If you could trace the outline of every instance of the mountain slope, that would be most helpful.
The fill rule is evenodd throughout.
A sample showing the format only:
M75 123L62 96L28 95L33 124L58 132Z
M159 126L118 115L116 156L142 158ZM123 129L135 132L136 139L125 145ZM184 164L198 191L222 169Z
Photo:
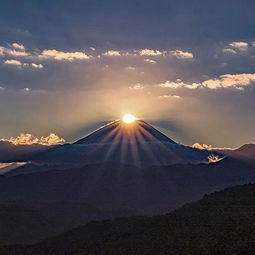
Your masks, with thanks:
M15 255L45 254L52 255L73 254L78 255L83 254L94 255L137 254L152 255L171 254L176 255L219 254L224 255L239 254L254 255L255 243L254 241L255 229L254 219L255 215L255 185L250 184L231 188L210 195L206 195L203 199L197 202L189 204L167 215L150 217L143 217L121 218L110 221L92 222L83 227L78 228L56 237L42 242L32 246L20 246L4 247L0 250L2 255L10 254Z
M255 144L246 144L235 150L230 154L231 156L250 163L255 164Z
M91 219L86 215L78 217L63 215L51 215L48 213L53 211L48 208L39 208L22 206L10 205L0 205L0 245L6 244L21 243L32 243L37 242L42 239L51 236L53 236L62 232L86 223Z
M47 204L39 206L32 206L6 205L0 204L0 245L15 244L17 243L22 244L28 244L37 242L41 240L61 233L84 224L92 220L107 219L113 218L117 216L128 216L139 214L133 210L112 210L104 208L99 208L83 203L69 203L61 200L59 203Z
M166 142L176 144L175 142L160 132L149 124L141 120L136 120L134 123L128 124L120 120L110 123L100 128L94 132L87 136L81 139L73 144L80 144L105 143L128 142L136 142L140 143L149 142Z

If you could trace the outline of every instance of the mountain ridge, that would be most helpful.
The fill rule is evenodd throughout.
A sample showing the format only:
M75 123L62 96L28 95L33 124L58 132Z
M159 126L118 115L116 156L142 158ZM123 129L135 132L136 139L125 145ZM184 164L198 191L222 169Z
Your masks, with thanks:
M97 221L91 222L84 226L72 230L55 237L47 239L34 245L28 246L23 246L19 245L13 246L0 247L1 254L23 255L37 254L60 255L64 254L113 255L121 254L128 255L134 255L138 254L147 255L161 254L178 255L217 254L225 255L236 254L240 254L253 255L255 247L254 239L255 229L254 221L255 213L255 184L247 184L245 185L232 187L204 196L201 200L187 204L180 208L168 214L149 217L138 217L118 218L113 220Z

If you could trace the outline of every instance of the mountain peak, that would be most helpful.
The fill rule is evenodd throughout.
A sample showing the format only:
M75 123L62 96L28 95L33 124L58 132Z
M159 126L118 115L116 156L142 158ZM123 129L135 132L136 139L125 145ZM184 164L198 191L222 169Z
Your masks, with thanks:
M167 142L172 144L176 144L175 142L146 122L142 120L135 120L131 123L127 123L121 120L116 120L105 125L83 138L73 144L91 144L96 143L103 144L114 143L125 142L130 143L134 142L138 143L151 142Z

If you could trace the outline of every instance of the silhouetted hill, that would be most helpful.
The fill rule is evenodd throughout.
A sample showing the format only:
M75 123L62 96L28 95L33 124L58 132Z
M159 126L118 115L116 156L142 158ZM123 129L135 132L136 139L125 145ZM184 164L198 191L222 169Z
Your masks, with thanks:
M99 207L116 208L175 207L190 201L198 199L204 194L230 186L255 181L255 168L250 165L232 158L227 158L219 162L213 164L158 166L147 168L136 168L132 166L118 165L111 164L107 165L91 165L76 169L58 170L19 176L8 178L0 178L0 203L29 204L41 204L54 203L60 201L86 203Z
M15 145L7 141L0 141L0 162L10 162L27 161L31 160L33 158L44 151L53 147L55 146L46 146L38 144L28 145Z
M230 155L233 157L237 158L241 160L247 161L247 162L255 164L255 144L246 144L233 151Z
M124 216L137 215L138 211L123 209L115 210L108 208L99 208L83 203L70 203L62 201L57 203L40 206L32 206L4 205L0 205L0 245L13 244L17 243L24 244L34 243L46 238L63 232L87 223L88 221L102 219L109 219L118 216Z
M24 255L36 254L59 255L68 254L77 255L85 254L92 255L138 254L149 255L159 255L164 254L183 255L212 254L229 255L238 254L253 255L255 248L254 235L255 237L255 226L254 222L255 214L255 184L249 184L247 185L229 188L223 191L204 196L200 201L188 204L177 210L166 215L150 217L134 217L96 222L92 222L83 227L78 228L56 237L31 246L20 246L2 247L1 251L1 255Z
M0 244L27 243L31 243L36 242L44 238L55 235L68 230L79 225L84 224L90 220L85 216L76 217L72 217L64 215L50 215L47 208L44 208L44 210L37 208L31 208L23 206L9 205L0 205Z

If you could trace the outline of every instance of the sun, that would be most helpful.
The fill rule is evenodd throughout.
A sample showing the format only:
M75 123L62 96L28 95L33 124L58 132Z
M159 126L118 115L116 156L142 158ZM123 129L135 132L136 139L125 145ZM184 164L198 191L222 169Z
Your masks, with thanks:
M122 117L122 121L128 124L133 123L136 119L137 118L133 115L129 113L127 113Z

